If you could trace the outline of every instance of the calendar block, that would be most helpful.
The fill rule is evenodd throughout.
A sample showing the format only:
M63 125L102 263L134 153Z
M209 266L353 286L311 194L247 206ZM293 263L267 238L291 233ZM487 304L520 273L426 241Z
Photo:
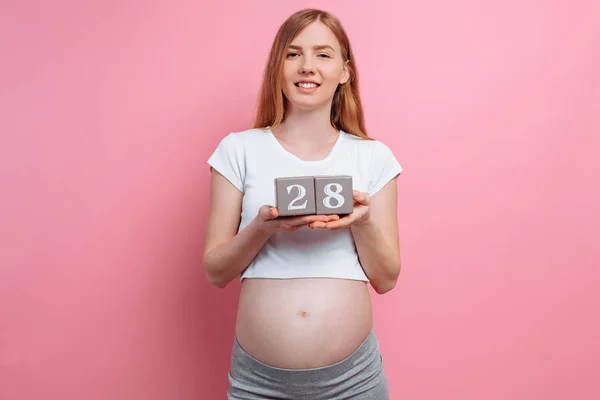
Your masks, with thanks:
M316 214L314 177L287 177L285 178L275 178L276 202L276 206L280 216L289 216L312 215Z
M313 215L329 215L333 214L344 215L352 213L354 206L352 177L348 175L331 175L333 176L297 177L275 178L276 206L281 217L290 216Z
M342 215L352 213L354 206L353 193L352 176L339 175L337 176L321 176L315 177L315 192L316 214L335 214Z

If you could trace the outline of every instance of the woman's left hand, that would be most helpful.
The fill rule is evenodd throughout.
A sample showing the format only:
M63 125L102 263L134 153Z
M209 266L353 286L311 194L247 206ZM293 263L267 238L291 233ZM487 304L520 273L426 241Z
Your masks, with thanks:
M353 190L353 195L354 205L353 212L335 221L327 222L316 221L310 224L308 228L317 229L337 229L347 227L354 224L359 224L367 220L369 216L369 201L370 199L367 193Z

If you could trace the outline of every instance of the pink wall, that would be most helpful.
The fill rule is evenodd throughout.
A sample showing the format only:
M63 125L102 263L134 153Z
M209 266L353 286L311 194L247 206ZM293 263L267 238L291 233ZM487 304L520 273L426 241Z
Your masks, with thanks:
M99 0L92 2L15 2L3 5L0 14L0 133L0 398L8 400L59 399L223 399L239 283L221 291L206 284L201 266L204 225L208 209L208 156L226 132L248 128L265 58L277 26L296 8L313 5L334 11L345 23L356 49L370 133L389 144L406 169L399 182L403 272L396 291L375 299L376 323L390 379L392 399L597 399L600 388L597 363L600 356L599 190L600 102L600 9L598 2L478 1L356 2L351 8L346 1L296 2L268 1L238 2Z

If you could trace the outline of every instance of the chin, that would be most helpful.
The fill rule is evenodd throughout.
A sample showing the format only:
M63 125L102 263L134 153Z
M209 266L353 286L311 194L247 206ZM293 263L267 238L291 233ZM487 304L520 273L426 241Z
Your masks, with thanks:
M317 109L323 106L321 105L323 104L313 102L299 101L291 101L290 103L292 104L294 108L304 110L308 110Z
M322 108L327 106L331 104L330 99L303 98L299 98L295 96L288 97L286 96L287 100L295 109L306 110L314 110Z

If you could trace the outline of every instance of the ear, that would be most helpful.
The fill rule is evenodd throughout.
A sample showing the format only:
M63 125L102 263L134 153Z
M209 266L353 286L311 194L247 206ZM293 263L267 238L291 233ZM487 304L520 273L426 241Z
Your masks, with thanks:
M348 62L348 60L344 62L343 71L340 81L340 85L341 83L342 85L348 82L350 78L351 74L350 73L350 69L348 65L349 60Z

